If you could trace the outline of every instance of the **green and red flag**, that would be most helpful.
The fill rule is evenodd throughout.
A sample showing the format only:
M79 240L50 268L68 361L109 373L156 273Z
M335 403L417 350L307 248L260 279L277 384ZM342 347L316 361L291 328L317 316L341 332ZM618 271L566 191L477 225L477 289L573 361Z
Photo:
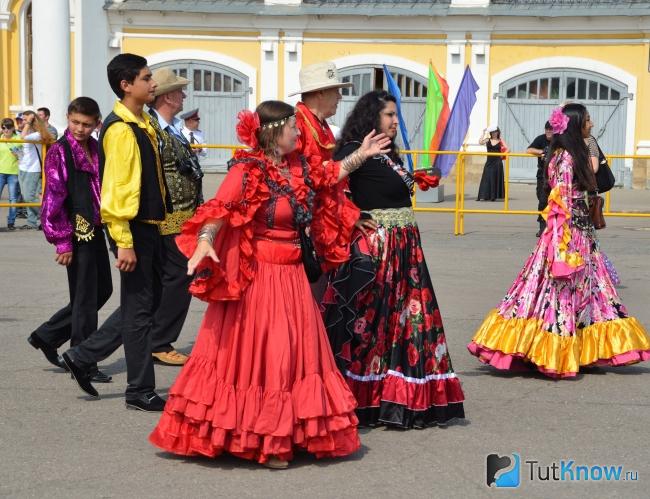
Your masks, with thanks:
M438 150L449 118L450 112L448 101L448 97L449 87L445 79L434 69L430 62L429 67L428 83L424 127L424 134L423 149L430 150ZM435 159L435 155L430 155L428 159L428 165L433 165Z

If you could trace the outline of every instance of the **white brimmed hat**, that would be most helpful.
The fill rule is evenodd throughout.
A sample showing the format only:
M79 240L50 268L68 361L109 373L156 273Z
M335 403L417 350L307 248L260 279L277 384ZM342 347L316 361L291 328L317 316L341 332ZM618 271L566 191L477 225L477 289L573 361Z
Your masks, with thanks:
M313 64L305 67L301 69L299 74L300 90L289 94L289 96L333 88L340 88L351 87L354 85L350 82L341 82L337 69L334 63L327 61Z
M187 86L191 82L186 78L184 78L177 75L168 67L165 67L154 70L151 76L158 85L155 90L155 96L157 97Z
M497 125L490 125L486 130L489 133L494 132L500 129L498 127Z

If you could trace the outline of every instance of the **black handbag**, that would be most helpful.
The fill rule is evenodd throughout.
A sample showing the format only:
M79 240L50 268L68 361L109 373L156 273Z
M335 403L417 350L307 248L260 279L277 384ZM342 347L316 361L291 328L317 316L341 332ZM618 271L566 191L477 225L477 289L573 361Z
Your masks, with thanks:
M300 241L303 265L309 282L314 283L318 281L323 272L320 264L320 260L316 252L311 236L307 232L305 226L301 226L298 231Z
M608 164L606 157L598 145L599 159L599 167L596 173L596 178L598 193L604 193L610 190L614 187L615 183L615 178Z

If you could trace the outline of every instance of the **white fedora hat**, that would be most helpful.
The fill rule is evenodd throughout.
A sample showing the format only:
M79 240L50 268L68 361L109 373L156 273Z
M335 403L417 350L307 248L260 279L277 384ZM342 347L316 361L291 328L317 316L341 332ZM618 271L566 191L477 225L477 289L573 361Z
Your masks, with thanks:
M338 88L351 87L354 85L350 82L342 82L339 77L337 69L334 63L328 61L312 64L301 69L299 74L300 90L289 94L289 96L333 88Z
M165 67L154 70L152 74L152 78L157 84L155 92L155 96L159 96L187 86L191 82L188 79L178 76L168 67Z

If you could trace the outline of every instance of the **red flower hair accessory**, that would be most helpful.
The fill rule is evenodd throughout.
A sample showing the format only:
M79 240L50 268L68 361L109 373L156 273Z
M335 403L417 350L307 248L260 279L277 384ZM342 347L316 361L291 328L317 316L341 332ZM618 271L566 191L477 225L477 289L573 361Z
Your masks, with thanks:
M237 116L238 122L236 126L236 133L239 141L253 149L258 148L258 142L257 133L260 128L260 122L258 114L247 109L246 109L239 112Z

